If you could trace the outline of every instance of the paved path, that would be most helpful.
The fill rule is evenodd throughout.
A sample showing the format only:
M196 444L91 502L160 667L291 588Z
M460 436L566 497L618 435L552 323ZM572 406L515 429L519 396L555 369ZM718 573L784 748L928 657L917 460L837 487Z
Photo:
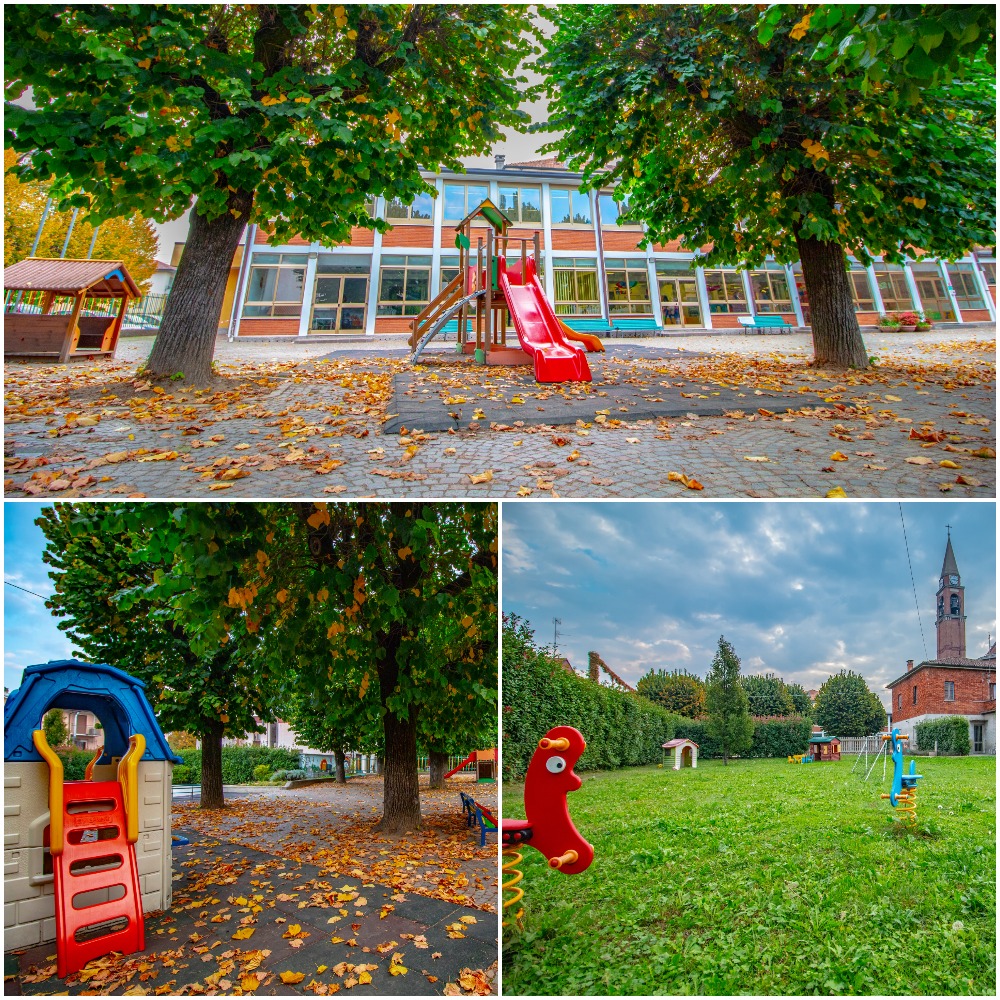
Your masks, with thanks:
M995 497L995 327L979 326L917 334L867 334L866 343L879 365L865 374L824 373L808 366L810 343L805 335L684 337L610 342L608 356L593 359L597 377L589 386L538 386L520 369L481 369L439 355L413 370L398 341L374 353L367 345L220 343L216 361L225 378L213 392L195 392L170 384L152 387L134 374L152 341L124 341L115 363L101 367L7 365L6 496L287 497L666 497L822 497L840 490L849 497Z
M252 993L256 995L326 995L347 988L364 995L437 995L465 969L484 970L497 960L497 915L354 878L322 876L320 868L181 828L177 832L192 840L189 846L175 847L173 903L170 912L151 915L146 918L146 948L141 954L91 963L86 979L77 974L63 981L56 977L52 944L17 954L4 988L7 995L113 995L142 993L176 995ZM242 929L253 930L247 937L235 937ZM290 983L279 978L282 973L292 973Z

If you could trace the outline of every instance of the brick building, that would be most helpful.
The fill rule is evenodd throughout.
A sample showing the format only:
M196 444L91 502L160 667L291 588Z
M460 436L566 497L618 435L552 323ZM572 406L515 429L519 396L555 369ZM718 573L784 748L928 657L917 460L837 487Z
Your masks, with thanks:
M966 653L964 590L949 534L937 594L936 632L937 642L936 658L915 664L908 659L905 672L887 685L892 693L892 725L905 722L911 725L949 715L960 715L968 718L973 753L996 753L996 643L980 658L969 658Z
M557 314L567 320L643 318L666 330L739 329L738 316L781 315L791 326L808 326L809 305L799 263L784 266L773 261L748 272L729 267L691 268L695 253L680 251L676 243L638 249L645 232L610 191L580 192L581 176L552 159L507 164L498 155L495 168L470 167L465 173L424 173L438 195L421 194L408 206L383 198L371 199L369 211L394 226L385 235L355 227L347 244L329 248L294 236L287 244L271 244L265 229L251 225L233 263L221 322L232 337L306 337L318 335L373 338L410 331L410 322L458 273L454 226L488 197L513 221L512 239L540 234L540 280ZM877 259L869 269L852 260L850 280L860 324L872 326L884 312L915 310L943 323L995 321L995 254L978 250L953 263L923 259L898 266ZM176 246L171 263L177 265L182 245Z

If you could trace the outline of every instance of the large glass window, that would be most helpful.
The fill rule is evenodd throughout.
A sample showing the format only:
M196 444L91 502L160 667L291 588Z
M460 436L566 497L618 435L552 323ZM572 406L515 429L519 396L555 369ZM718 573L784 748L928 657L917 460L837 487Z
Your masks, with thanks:
M559 315L600 316L601 310L598 294L597 263L594 258L554 258L552 263L555 291L555 312Z
M310 329L316 331L360 331L364 329L370 267L370 258L359 255L320 254L318 259Z
M851 261L848 276L855 310L859 312L876 312L876 308L866 268L859 262Z
M599 194L599 205L601 224L606 227L620 225L641 228L638 222L628 216L629 209L627 200L618 202L613 194Z
M764 270L756 270L749 273L756 311L761 314L792 313L793 309L786 276L783 267L778 264L769 263Z
M300 315L307 255L262 253L253 255L248 282L243 315L248 318L259 317L287 317Z
M643 258L606 258L605 263L606 277L610 314L652 314L652 309L647 264Z
M489 195L488 185L482 184L470 184L446 182L444 186L444 202L443 207L445 220L454 222L463 220L483 202Z
M979 259L979 265L982 270L986 284L990 288L996 289L996 260L987 260Z
M550 192L550 200L552 211L552 224L556 226L565 225L592 225L592 220L589 194L576 190L553 188Z
M913 303L903 269L900 265L877 262L873 265L878 286L886 312L899 312L913 309Z
M398 199L388 199L386 203L385 219L392 220L431 221L433 212L433 197L428 193L417 194L409 205L405 205Z
M443 290L459 273L460 257L457 255L442 255L440 262L440 286Z
M912 263L911 269L925 317L933 321L953 322L956 316L941 272L936 262Z
M741 272L734 270L705 270L705 276L710 312L714 314L745 314L749 312Z
M948 263L946 267L957 302L960 309L985 309L985 304L980 293L972 270L973 265L966 263Z
M656 268L663 322L664 326L701 326L702 322L696 274L685 261L656 261Z
M377 315L388 316L413 316L418 314L430 301L431 256L418 255L382 256L381 263Z
M541 192L539 187L517 187L500 185L499 190L499 207L513 222L534 223L541 223Z

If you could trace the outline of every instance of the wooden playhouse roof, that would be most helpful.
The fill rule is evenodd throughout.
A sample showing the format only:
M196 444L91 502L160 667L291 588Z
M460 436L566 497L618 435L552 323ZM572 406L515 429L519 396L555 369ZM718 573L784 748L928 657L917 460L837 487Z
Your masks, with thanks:
M698 744L691 740L686 738L675 738L661 745L664 749L687 746L691 746L697 748Z
M477 217L482 217L502 236L513 223L509 217L488 198L482 202L459 223L454 227L457 232L461 231L469 222Z
M136 298L142 295L122 260L88 259L66 259L29 257L5 268L3 281L5 290L42 291L74 296L84 292L94 298L119 298L125 295Z

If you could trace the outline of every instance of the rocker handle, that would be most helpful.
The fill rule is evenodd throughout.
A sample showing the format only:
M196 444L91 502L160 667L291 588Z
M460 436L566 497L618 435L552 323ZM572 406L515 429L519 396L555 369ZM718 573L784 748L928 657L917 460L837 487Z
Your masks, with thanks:
M554 869L561 869L563 865L575 863L579 859L579 855L576 850L570 849L563 854L557 857L550 858L548 862L549 866Z
M563 737L552 739L544 737L539 740L538 747L544 749L568 750L570 746L570 742L568 738Z

